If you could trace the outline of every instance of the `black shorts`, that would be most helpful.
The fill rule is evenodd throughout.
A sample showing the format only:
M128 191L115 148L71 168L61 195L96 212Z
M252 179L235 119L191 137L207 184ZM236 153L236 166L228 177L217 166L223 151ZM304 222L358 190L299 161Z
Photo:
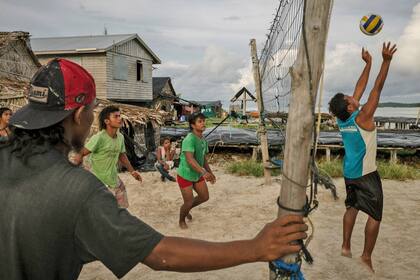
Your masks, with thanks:
M381 180L379 175L377 171L373 172L356 179L351 179L345 178L346 191L347 195L345 202L346 208L352 207L359 210L363 211L377 221L381 221L382 217L383 205L383 196Z

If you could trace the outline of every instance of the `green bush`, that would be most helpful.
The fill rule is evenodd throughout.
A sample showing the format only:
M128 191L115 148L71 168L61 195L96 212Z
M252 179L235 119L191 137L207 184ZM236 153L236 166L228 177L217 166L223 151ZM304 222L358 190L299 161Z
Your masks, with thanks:
M400 181L412 179L420 179L420 170L415 167L405 164L395 163L391 163L387 161L378 161L377 163L378 167L378 171L382 179L400 180ZM329 162L325 161L318 162L318 167L322 170L326 172L332 177L343 177L342 164L342 160L335 159Z
M399 181L420 179L420 170L416 167L405 164L395 163L391 163L387 161L378 161L378 171L382 179L401 180ZM227 165L227 170L229 173L241 176L247 176L262 177L264 174L262 163L252 160L246 160L244 161L236 161ZM318 162L318 166L320 170L327 173L332 177L343 177L342 160L338 159L335 159L329 162L325 161ZM271 170L273 176L277 176L280 174L280 170L276 169Z
M329 176L334 177L342 177L343 175L343 168L342 161L337 159L334 159L329 162L325 161L322 161L318 163L318 168L327 173Z
M243 161L239 161L233 162L227 165L227 171L232 174L235 174L241 176L249 176L260 177L264 176L264 171L262 163L252 160L247 160ZM280 174L280 170L271 170L271 175L276 176Z
M412 166L404 164L392 163L380 161L378 163L378 171L381 176L381 178L387 179L400 180L400 181L410 179L420 179L420 170Z

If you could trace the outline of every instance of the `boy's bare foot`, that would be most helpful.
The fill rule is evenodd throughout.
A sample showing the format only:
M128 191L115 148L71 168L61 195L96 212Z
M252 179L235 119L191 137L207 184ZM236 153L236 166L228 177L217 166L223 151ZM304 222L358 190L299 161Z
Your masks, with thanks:
M341 255L345 257L352 258L352 255L351 250L342 248L341 253Z
M180 228L183 229L188 229L188 227L185 221L180 221L179 224Z
M371 258L362 256L361 255L360 259L362 263L363 264L364 264L366 268L368 268L371 273L375 273L374 269L373 268Z
M188 220L192 220L192 216L189 212L189 215L188 213L186 217Z

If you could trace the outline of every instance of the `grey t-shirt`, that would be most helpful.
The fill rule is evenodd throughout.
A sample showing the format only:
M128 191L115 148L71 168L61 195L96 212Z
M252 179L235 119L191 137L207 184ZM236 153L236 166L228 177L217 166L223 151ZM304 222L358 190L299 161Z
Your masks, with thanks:
M17 280L29 279L33 280L66 279L77 279L84 264L98 259L118 277L122 277L138 263L143 261L164 236L159 233L124 209L119 208L113 195L96 177L81 168L72 166L63 154L52 148L47 153L32 156L26 165L12 153L10 147L2 147L0 151L0 279Z

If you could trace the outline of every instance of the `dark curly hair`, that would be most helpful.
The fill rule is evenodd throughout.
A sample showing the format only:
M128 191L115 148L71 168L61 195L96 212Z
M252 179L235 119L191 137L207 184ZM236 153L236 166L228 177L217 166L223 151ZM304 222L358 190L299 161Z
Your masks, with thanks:
M121 110L118 107L114 106L111 105L106 107L100 112L99 117L99 129L101 130L106 129L106 125L105 120L108 119L109 119L111 113L118 112Z
M9 140L4 143L0 145L0 148L8 146L12 146L12 152L25 163L27 163L28 159L33 156L38 154L42 154L46 152L51 149L51 146L54 146L60 143L65 143L64 136L64 129L60 123L59 123L52 126L45 128L34 130L29 130L12 127L12 134Z
M329 103L329 112L342 121L346 121L350 116L350 114L347 110L348 103L345 99L345 95L342 93L337 93L331 100Z

